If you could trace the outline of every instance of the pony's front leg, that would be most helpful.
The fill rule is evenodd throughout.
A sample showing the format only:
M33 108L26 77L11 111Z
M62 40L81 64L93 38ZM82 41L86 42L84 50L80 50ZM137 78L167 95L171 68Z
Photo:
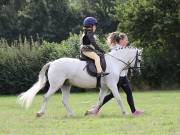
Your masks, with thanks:
M125 107L122 101L122 99L118 91L117 85L113 84L115 85L110 85L109 87L112 92L114 96L117 101L118 104L121 108L123 114L128 114L126 111Z
M105 97L107 94L107 89L101 88L100 87L99 98L97 104L98 110L99 108L103 103L103 101Z
M87 111L86 111L85 115L97 115L101 106L103 103L104 97L105 97L107 93L107 89L101 88L100 89L100 90L97 104L95 105L97 106L95 106Z

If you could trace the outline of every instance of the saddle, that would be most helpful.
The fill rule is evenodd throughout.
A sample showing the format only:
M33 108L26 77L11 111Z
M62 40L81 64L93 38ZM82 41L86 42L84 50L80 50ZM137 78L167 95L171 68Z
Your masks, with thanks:
M83 61L86 61L86 67L85 67L87 71L87 72L90 76L97 77L97 84L96 86L98 87L102 86L100 85L101 77L100 78L98 77L97 76L97 71L94 60L91 59L83 55L79 58L79 59ZM98 54L98 55L100 58L100 63L103 71L107 70L106 69L106 62L103 54Z

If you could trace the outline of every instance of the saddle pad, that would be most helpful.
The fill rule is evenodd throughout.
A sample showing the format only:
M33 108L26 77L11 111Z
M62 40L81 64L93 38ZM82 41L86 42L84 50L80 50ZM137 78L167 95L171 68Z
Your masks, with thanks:
M93 60L89 60L88 62L87 60L87 71L89 75L96 77L97 75L97 70L95 64ZM105 59L103 55L100 56L100 61L103 72L104 71L106 70L106 63Z

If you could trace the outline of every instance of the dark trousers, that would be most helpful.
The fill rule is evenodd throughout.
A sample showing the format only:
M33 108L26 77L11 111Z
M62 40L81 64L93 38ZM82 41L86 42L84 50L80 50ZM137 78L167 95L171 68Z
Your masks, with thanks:
M117 85L119 90L120 86L124 91L125 92L127 97L127 101L130 107L132 113L136 111L133 98L132 93L132 91L128 80L127 77L121 77L120 76L119 81ZM103 101L103 105L102 103L101 107L111 99L114 97L112 93L112 91L110 94L106 95Z

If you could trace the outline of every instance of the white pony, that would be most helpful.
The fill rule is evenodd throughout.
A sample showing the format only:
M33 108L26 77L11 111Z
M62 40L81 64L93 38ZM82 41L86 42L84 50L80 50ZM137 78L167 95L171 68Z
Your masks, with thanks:
M45 112L46 105L50 96L53 94L60 88L62 92L62 102L64 105L68 113L68 115L74 115L74 113L70 107L68 103L68 97L70 93L70 89L72 85L75 86L83 88L95 88L97 80L96 77L94 77L90 76L84 68L86 67L86 62L78 59L72 58L61 58L54 61L50 62L45 65L44 65L39 74L39 78L37 82L28 90L26 92L22 93L18 96L18 100L21 105L26 107L27 108L30 106L35 95L44 87L47 80L47 79L45 74L47 69L48 71L48 75L47 73L49 83L50 85L48 92L44 95L44 100L42 105L40 109L37 114L38 117L42 116ZM117 48L113 50L107 54L105 54L105 58L107 67L106 68L106 72L110 73L110 74L106 76L101 78L101 86L99 94L99 99L98 104L101 105L103 101L104 98L108 92L108 90L111 90L118 104L121 108L123 114L126 114L126 111L124 105L123 105L121 97L118 91L117 84L118 83L120 74L123 69L136 66L140 68L140 55L142 50L140 50L136 48L127 47L121 48L122 47L117 47Z

